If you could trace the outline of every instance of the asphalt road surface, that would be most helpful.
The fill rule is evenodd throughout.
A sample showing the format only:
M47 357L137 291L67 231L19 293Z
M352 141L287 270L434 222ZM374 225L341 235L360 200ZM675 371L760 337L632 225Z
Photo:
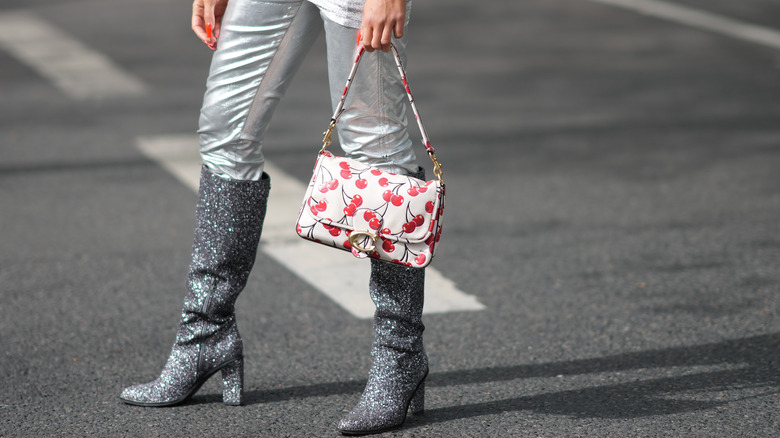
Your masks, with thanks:
M780 3L768 0L670 0L666 2L586 0L417 0L410 24L409 78L446 175L448 199L444 238L433 268L483 309L426 314L426 346L431 360L426 415L409 420L393 437L776 437L780 431L780 50ZM0 436L201 437L329 437L360 395L370 363L371 325L262 250L237 308L247 358L245 407L223 406L219 378L211 379L188 403L172 408L141 408L122 404L117 397L124 386L153 379L164 363L176 329L192 237L194 190L139 147L143 139L193 138L211 52L190 33L188 0L2 0L0 14ZM276 114L265 148L267 159L292 181L307 182L322 131L330 116L323 40L319 40Z

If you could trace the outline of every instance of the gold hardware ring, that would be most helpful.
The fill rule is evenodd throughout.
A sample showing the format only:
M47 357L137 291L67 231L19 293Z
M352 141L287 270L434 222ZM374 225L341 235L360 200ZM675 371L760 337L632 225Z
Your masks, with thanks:
M361 252L368 253L374 252L377 249L375 244L379 237L374 233L367 231L360 231L354 230L350 235L348 239L349 242L352 247ZM357 242L360 239L364 237L368 237L372 244L369 246L364 246Z

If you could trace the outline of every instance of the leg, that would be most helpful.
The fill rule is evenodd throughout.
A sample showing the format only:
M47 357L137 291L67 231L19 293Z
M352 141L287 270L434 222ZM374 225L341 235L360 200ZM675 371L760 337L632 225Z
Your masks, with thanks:
M424 294L424 270L371 260L370 295L376 306L374 321L375 339L372 349L372 365L364 392L355 408L339 422L339 432L348 435L361 435L381 432L401 426L408 413L422 413L424 398L424 380L428 372L428 360L423 348L422 337L423 330L422 313ZM417 165L406 127L406 94L391 53L374 52L365 54L358 70L346 107L337 127L342 147L349 156L389 171L424 178L422 169ZM337 104L356 53L356 30L343 27L325 19L325 25L328 47L329 71L333 106ZM405 40L393 40L396 47L405 55Z
M152 382L125 388L121 395L122 400L130 404L145 406L168 406L177 404L187 399L215 372L223 370L223 399L226 404L240 404L243 390L243 349L235 318L234 303L245 284L254 261L257 246L261 231L270 184L267 178L260 181L231 181L215 175L205 168L202 169L191 265L187 280L187 293L184 300L178 331L168 359L160 376Z
M211 66L199 122L201 152L204 162L214 173L227 178L242 180L260 180L263 170L262 142L273 112L322 28L318 10L311 4L301 0L234 0L229 3L218 47Z
M407 128L407 97L392 54L378 51L366 54L361 61L342 115L336 127L342 149L352 158L375 166L387 171L402 174L409 174L419 171ZM356 40L357 30L341 26L324 18L328 56L328 66L332 105L335 109L357 52ZM393 40L405 63L406 51L406 37Z
M424 349L422 336L425 328L422 322L425 270L407 267L371 259L370 294L376 306L374 321L375 339L371 350L372 364L366 386L358 403L340 422L338 428L344 435L360 435L378 433L400 427L404 422L407 414L421 414L424 408L425 379L428 373L428 359ZM413 176L423 179L425 174L421 171Z
M151 382L126 388L120 398L127 403L145 406L170 406L186 400L215 372L222 370L224 385L223 399L226 404L240 404L243 390L243 365L242 344L235 321L234 304L245 284L254 262L265 213L270 182L262 167L261 138L274 107L318 30L309 26L313 18L319 20L315 9L301 6L301 1L281 1L233 0L226 13L218 50L214 55L201 117L201 151L205 163L201 175L192 258L179 328L170 356L159 378Z

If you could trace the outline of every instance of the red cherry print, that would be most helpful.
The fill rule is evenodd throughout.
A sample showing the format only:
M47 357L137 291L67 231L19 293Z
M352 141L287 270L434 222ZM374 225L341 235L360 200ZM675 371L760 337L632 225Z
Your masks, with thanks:
M421 253L415 258L415 262L419 265L423 265L425 262L427 258L425 254Z
M379 229L381 225L381 221L378 218L374 218L369 221L369 225L371 229L377 230Z
M383 228L380 233L386 235L390 235L392 233L390 229L388 228Z
M387 187L389 184L389 182L387 178L383 177L384 178L380 178L378 182L380 186L385 187Z
M319 190L321 193L325 193L329 191L328 185L324 184L319 188Z
M349 163L343 161L339 163L340 168L344 169L345 170L349 170L350 168L350 167Z
M430 245L434 243L435 238L433 234L431 234L425 241L424 243L427 245Z
M420 186L422 187L418 187L417 189L419 193L425 193L427 191L428 187L424 186Z
M299 235L300 234L302 233L302 229L300 225L298 223L296 226L296 231Z
M340 235L341 234L341 230L337 228L332 228L329 232L332 236L336 237Z
M344 213L348 216L354 216L355 213L357 209L357 207L354 203L350 203L347 207L344 208Z
M365 189L367 186L368 185L368 181L365 179L359 179L355 181L355 184L358 189Z
M351 171L345 169L340 172L341 177L345 179L351 179L352 175Z
M322 224L323 227L327 230L332 230L334 227L328 224Z
M343 247L347 249L347 250L351 250L352 248L352 247L348 240L345 240L343 244Z
M333 155L328 151L324 151L322 154L328 157L333 157Z
M433 180L428 180L430 181L427 181L425 185L428 186L432 184L433 182Z
M434 209L434 205L433 201L428 201L425 206L425 209L427 213L433 213Z
M369 210L368 210L366 211L365 211L363 216L364 220L369 221L372 219L373 219L377 216L376 215L373 211Z
M320 212L316 209L316 205L310 207L311 213L314 215L318 215L319 213Z
M383 193L382 197L384 198L382 199L389 203L394 195L391 190L387 190ZM381 182L380 183L381 185Z
M359 195L355 195L352 199L351 203L355 204L356 207L360 207L361 206L363 202L363 198Z
M382 171L378 169L372 169L371 172L374 176L378 176L382 174Z
M335 179L333 179L328 183L328 187L330 190L334 190L338 187L339 183L339 181Z
M412 221L412 222L405 223L403 226L403 230L407 233L411 233L415 230L417 226L415 222Z
M417 226L421 226L424 224L425 220L425 219L422 215L418 214L413 220Z
M388 240L383 240L382 249L387 253L391 253L395 250L395 246L392 241Z
M391 198L391 202L395 207L400 206L404 203L404 199L403 196L397 195L393 195Z
M413 197L417 196L419 194L418 189L419 188L414 187L410 187L407 191L408 194Z
M324 201L320 201L315 207L317 210L321 212L326 210L327 208L327 203Z

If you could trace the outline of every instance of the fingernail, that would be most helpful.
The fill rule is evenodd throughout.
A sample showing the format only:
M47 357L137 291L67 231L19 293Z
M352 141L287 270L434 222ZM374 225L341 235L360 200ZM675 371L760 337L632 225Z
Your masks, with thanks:
M356 44L359 45L360 45L362 38L362 31L359 30L357 34L357 40Z
M206 27L207 37L209 39L211 39L213 36L213 26L211 23L207 23Z

